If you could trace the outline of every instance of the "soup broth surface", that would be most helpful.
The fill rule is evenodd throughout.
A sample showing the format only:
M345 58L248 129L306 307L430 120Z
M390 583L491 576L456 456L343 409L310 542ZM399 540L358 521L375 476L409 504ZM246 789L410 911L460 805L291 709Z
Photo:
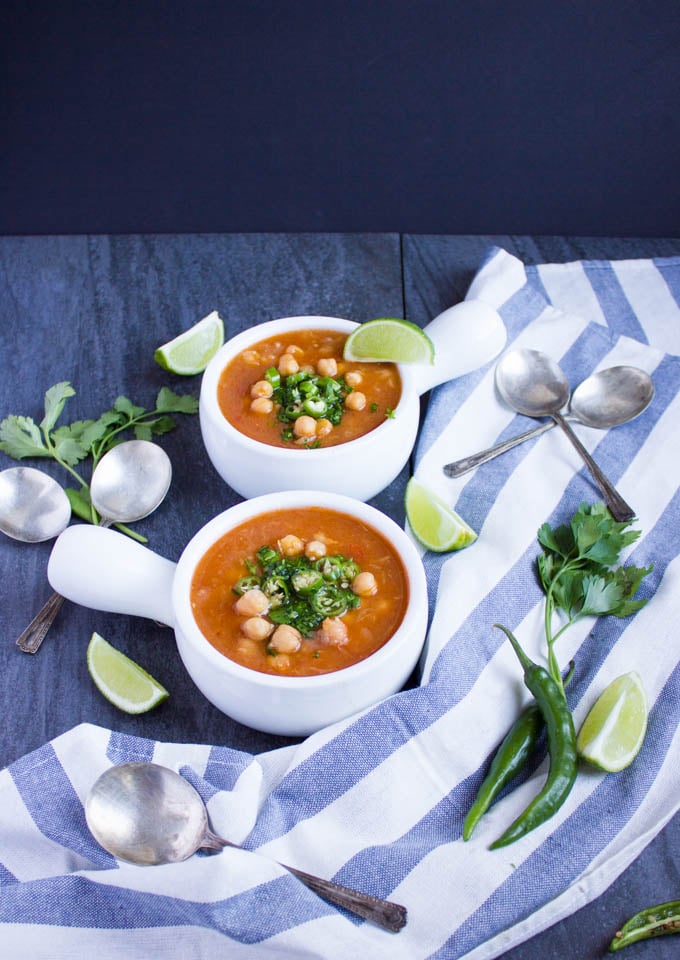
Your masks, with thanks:
M295 331L289 334L259 341L233 358L222 372L217 388L218 403L223 415L238 431L255 440L274 446L295 449L338 445L370 432L391 416L401 397L401 382L397 366L391 363L360 363L344 361L342 357L346 333L320 329ZM305 422L308 432L297 431L294 421L282 422L280 415L282 406L269 392L266 377L269 370L279 371L283 382L287 369L297 374L301 371L317 376L335 370L330 376L341 384L344 397L340 422L332 424L325 413L316 414L316 422L311 426ZM308 411L300 410L300 415L309 420Z
M196 623L209 642L223 655L249 668L268 674L294 676L312 676L342 669L366 658L385 644L401 623L408 603L408 580L402 561L387 540L369 524L345 514L319 507L309 507L268 512L244 522L216 542L197 564L191 587L191 606ZM273 634L261 639L253 639L244 632L244 624L250 617L239 612L239 596L233 588L253 571L258 551L263 545L282 552L296 537L306 550L308 545L324 545L328 557L341 555L354 561L364 574L373 575L376 592L359 598L359 605L338 618L342 624L334 623L329 637L323 627L308 636L301 636L298 650L283 653L272 648ZM255 625L264 629L269 616L265 611ZM338 629L347 636L338 642L334 635Z

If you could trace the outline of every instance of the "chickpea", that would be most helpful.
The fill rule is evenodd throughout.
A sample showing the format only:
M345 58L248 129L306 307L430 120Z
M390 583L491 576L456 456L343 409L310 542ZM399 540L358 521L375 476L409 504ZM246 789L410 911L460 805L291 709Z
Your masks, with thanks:
M250 395L252 398L271 397L273 392L273 386L268 380L259 380L252 385L250 389Z
M248 639L256 641L261 641L267 638L273 631L274 625L263 617L257 616L250 617L241 623L241 631Z
M351 586L352 592L359 597L365 597L375 595L378 589L375 577L370 571L362 571L353 578Z
M270 662L274 669L283 672L288 672L291 667L290 656L278 654L270 658Z
M363 381L362 374L358 371L348 371L346 374L344 379L348 386L352 387L353 389L359 386Z
M318 540L310 540L305 547L305 555L308 559L316 560L326 555L327 551L326 544Z
M275 629L268 646L277 653L287 654L296 652L300 649L301 643L301 634L296 628L288 624L281 624Z
M317 361L317 371L320 376L332 377L336 377L338 372L338 366L335 358L331 357L327 358L322 358Z
M253 413L264 415L270 414L274 408L274 402L268 397L261 396L251 400L250 409Z
M332 423L328 419L324 418L320 418L317 422L316 427L316 436L320 438L329 435L331 431L332 433L333 427Z
M360 411L364 409L367 402L365 394L359 391L353 391L345 398L344 404L347 409L355 411Z
M303 349L299 346L295 344L285 347L285 352L294 356L304 353Z
M333 646L339 646L347 642L348 636L348 632L346 624L338 617L324 619L317 633L317 637L320 642Z
M279 359L277 367L279 373L283 376L287 376L299 372L299 365L295 357L292 353L283 353Z
M297 536L291 534L283 537L279 542L279 547L283 555L289 557L298 556L302 554L304 549L303 541Z
M253 350L247 350L243 352L242 357L245 363L249 365L258 365L261 361L260 355L257 351Z
M297 438L308 439L315 437L316 433L316 421L312 416L302 415L295 420L293 428L293 433Z
M269 600L262 590L255 588L245 592L234 604L234 609L237 614L248 617L256 617L266 612L269 607Z

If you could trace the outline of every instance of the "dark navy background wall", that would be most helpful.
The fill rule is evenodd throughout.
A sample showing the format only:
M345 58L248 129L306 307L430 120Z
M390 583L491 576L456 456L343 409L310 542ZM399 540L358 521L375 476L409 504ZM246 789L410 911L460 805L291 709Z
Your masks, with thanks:
M680 234L680 3L676 0L419 0L245 0L154 2L5 0L0 9L0 233L259 231L367 231L672 236Z

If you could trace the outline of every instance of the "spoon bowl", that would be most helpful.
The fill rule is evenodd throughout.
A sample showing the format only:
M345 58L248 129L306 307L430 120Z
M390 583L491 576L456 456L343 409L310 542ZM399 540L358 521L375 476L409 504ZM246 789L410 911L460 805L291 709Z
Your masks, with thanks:
M163 449L153 442L142 440L129 440L116 445L104 455L93 472L90 487L90 500L102 519L99 525L107 527L114 523L129 523L146 517L157 508L164 499L170 486L172 475L171 461ZM55 591L17 640L17 645L23 652L36 653L63 603L63 596ZM68 518L62 529L57 531L54 536L58 535L68 523ZM55 484L62 493L61 487Z
M571 418L584 425L600 429L607 429L627 423L641 414L649 405L654 395L654 386L649 374L637 367L622 365L604 369L593 374L581 383L574 391L569 406Z
M615 520L625 522L632 520L636 514L615 489L575 434L560 411L568 401L570 393L568 381L560 367L547 355L539 351L527 349L514 349L505 354L496 366L496 385L501 398L515 411L531 417L550 416L561 428L581 457L588 468Z
M31 467L20 466L0 472L0 531L13 539L28 543L42 542L58 536L68 525L71 514L71 507L63 488L51 477L42 471Z
M580 384L572 394L564 419L599 429L606 429L624 424L639 416L648 406L654 395L654 387L651 377L638 367L619 365L594 373ZM551 419L530 430L495 445L480 452L445 465L442 470L449 477L459 477L480 465L513 448L526 440L539 436L557 424Z
M92 503L102 518L102 525L133 522L147 516L155 510L165 498L171 482L172 470L171 462L166 452L155 443L143 440L131 440L122 443L108 451L98 464L93 474L90 486L90 495Z
M127 862L143 866L173 863L185 860L200 849L219 850L226 846L238 847L210 831L205 804L196 790L180 775L169 768L146 762L130 762L111 767L100 776L91 789L85 804L86 821L92 834L99 844L114 856ZM322 897L386 929L396 932L406 924L405 907L336 884L290 867L285 868Z

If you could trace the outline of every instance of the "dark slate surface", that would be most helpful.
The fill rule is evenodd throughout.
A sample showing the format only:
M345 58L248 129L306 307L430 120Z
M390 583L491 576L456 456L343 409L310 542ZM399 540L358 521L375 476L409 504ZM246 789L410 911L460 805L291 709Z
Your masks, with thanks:
M177 378L161 370L153 361L153 349L215 308L223 315L228 335L275 316L311 313L345 316L359 321L386 314L408 317L421 325L462 297L488 246L499 244L529 262L680 254L680 241L499 236L454 237L379 235L195 235L159 236L0 238L0 417L16 412L40 419L43 392L57 380L71 380L78 392L66 409L66 421L99 414L121 393L148 407L162 385L198 395L199 378ZM254 732L223 716L202 698L185 675L170 632L141 619L113 616L66 605L41 650L33 657L18 652L14 640L50 592L44 573L51 545L24 545L0 536L0 699L4 712L0 767L82 721L167 741L218 743L258 753L292 741ZM680 895L680 822L677 817L605 894L572 917L506 954L506 960L592 960L603 957L612 932L635 909ZM154 515L136 525L157 551L175 560L188 540L205 521L239 499L217 476L202 449L197 419L185 417L163 443L173 461L174 479L168 498ZM85 647L94 628L143 665L171 689L171 700L143 717L129 718L108 704L93 687L85 665ZM405 473L373 503L402 523ZM629 950L664 960L677 956L675 937ZM65 482L59 466L32 461ZM16 464L0 453L0 469Z
M564 262L581 259L623 259L641 257L680 255L680 239L582 238L506 236L462 237L406 236L403 240L405 295L408 316L419 323L464 297L478 264L490 246L497 245L520 257L525 263ZM615 930L631 915L644 907L680 897L680 815L677 815L636 860L601 896L562 922L504 954L504 960L597 960L608 955L608 945ZM680 953L680 937L673 936L627 948L621 956L654 960L676 960Z

